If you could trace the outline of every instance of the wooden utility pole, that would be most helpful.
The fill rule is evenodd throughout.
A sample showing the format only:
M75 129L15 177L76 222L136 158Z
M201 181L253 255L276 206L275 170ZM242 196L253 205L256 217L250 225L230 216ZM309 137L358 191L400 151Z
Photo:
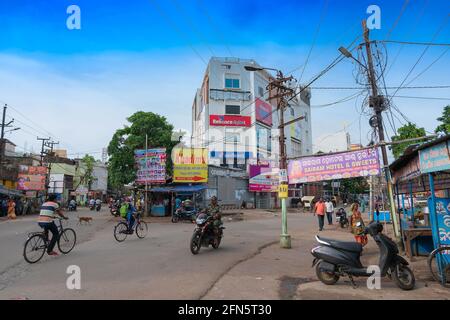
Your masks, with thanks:
M394 200L392 183L385 141L385 136L383 124L382 113L384 106L384 97L378 94L378 90L376 80L371 49L371 44L369 38L369 29L367 28L366 21L363 19L363 27L364 39L367 57L368 67L367 65L368 78L372 91L369 102L370 107L374 109L376 115L372 118L376 126L380 142L380 146L383 160L383 168L387 184L387 189L390 211L393 223L394 234L398 241L400 241L401 237L399 229L399 223Z

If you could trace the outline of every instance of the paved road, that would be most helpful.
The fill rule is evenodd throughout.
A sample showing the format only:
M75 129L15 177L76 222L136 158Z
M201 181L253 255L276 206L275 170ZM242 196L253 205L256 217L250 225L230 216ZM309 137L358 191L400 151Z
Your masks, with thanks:
M252 218L241 221L228 221L225 217L225 237L219 250L202 249L199 255L193 256L189 249L189 242L194 226L188 223L153 223L149 225L150 232L147 238L140 240L134 235L122 243L117 243L113 237L112 230L116 220L105 211L98 213L70 213L75 218L80 214L96 216L92 226L78 226L73 218L69 224L76 230L80 242L69 255L56 257L45 257L42 261L34 265L28 265L21 256L23 243L28 232L36 229L34 219L27 219L8 222L0 222L0 254L2 258L0 264L0 299L198 299L206 296L217 281L236 265L254 256L261 248L279 241L280 217L267 213L267 217L256 219ZM70 290L66 289L67 269L71 264L81 267L81 290ZM310 226L313 221L300 216L290 218L290 227L299 229Z

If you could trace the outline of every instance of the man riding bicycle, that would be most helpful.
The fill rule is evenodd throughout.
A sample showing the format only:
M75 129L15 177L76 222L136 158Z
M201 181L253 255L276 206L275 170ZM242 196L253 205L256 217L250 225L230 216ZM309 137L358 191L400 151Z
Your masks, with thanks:
M137 211L135 207L133 205L130 198L126 198L124 203L121 205L120 212L121 216L127 220L128 228L128 233L132 234L134 230L132 230L135 220L135 214Z
M47 201L43 203L40 210L40 214L38 220L38 225L43 229L48 237L48 231L52 232L52 237L48 246L47 251L48 255L58 255L58 253L53 250L58 239L59 235L58 228L54 222L53 219L57 218L57 215L67 220L69 217L64 216L63 212L60 207L56 200L56 195L52 194L48 196Z

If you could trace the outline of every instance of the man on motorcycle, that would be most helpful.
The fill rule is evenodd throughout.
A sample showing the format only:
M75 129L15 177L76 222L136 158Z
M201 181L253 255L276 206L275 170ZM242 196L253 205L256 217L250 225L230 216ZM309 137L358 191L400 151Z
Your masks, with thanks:
M206 212L209 215L213 217L213 225L212 223L214 233L217 235L219 233L219 229L222 224L220 212L220 206L218 205L218 201L216 196L211 197L211 202L208 206Z

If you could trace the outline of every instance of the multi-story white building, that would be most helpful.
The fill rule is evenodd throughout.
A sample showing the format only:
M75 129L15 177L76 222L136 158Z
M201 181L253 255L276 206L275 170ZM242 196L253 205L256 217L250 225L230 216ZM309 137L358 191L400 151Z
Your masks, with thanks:
M204 147L209 149L209 164L245 168L247 164L260 160L267 160L278 161L279 151L279 114L275 106L271 105L267 88L271 75L264 70L253 72L245 70L245 66L259 66L255 61L233 58L211 58L204 76L201 88L197 90L192 108L192 129L191 146L196 147ZM307 155L312 153L310 93L308 88L299 93L296 98L290 101L290 107L286 108L284 116L285 122L305 115L305 119L285 127L286 144L288 157L295 156Z

